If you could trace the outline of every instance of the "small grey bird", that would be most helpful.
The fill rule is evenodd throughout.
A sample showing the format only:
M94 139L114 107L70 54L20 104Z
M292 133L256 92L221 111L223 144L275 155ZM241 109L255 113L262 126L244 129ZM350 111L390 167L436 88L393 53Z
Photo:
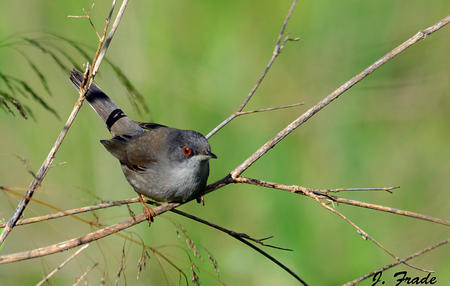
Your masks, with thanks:
M155 214L152 209L146 206L142 194L157 201L170 202L185 202L198 196L205 187L209 173L209 159L218 157L212 153L207 139L201 133L191 130L182 130L158 124L136 122L130 119L96 84L92 83L85 99L104 121L113 138L109 140L100 141L111 154L118 159L125 177L139 195L144 211L150 222ZM74 69L69 76L75 87L79 90L84 74Z

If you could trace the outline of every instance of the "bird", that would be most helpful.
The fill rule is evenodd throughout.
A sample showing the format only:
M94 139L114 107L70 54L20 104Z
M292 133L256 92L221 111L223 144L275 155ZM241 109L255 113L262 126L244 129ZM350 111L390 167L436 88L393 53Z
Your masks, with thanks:
M137 193L147 219L151 223L155 214L152 208L148 207L143 196L162 202L178 202L183 203L198 197L206 185L209 174L209 160L217 157L211 150L208 140L199 132L192 130L182 130L155 123L144 123L131 120L102 90L98 85L92 83L84 98L105 123L107 128L112 135L111 139L100 141L109 153L118 159L122 170L127 180ZM84 76L83 73L73 68L70 74L70 80L79 92Z

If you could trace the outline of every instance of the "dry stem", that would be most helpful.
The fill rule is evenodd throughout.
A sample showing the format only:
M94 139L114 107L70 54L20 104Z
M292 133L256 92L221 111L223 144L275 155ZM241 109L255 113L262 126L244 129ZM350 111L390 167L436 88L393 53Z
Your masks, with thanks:
M358 234L360 234L365 240L368 239L372 242L378 247L384 251L396 260L400 260L400 258L395 255L389 250L371 236L361 228L348 218L340 212L322 202L318 196L311 192L308 192L306 195L316 200L323 207L339 216L357 230ZM420 271L429 272L434 272L429 270L428 270L411 265L405 262L404 264L410 267Z
M39 222L58 218L68 216L72 216L76 214L107 208L117 206L139 202L139 198L132 198L132 199L109 202L107 202L89 206L62 211L56 213L29 218L21 219L15 225L22 225ZM0 223L0 228L6 227L6 223Z
M447 239L423 249L405 258L398 260L397 261L393 263L373 271L352 281L345 283L344 286L351 286L356 284L374 275L379 272L382 272L395 266L399 264L403 263L412 259L428 252L436 248L446 244L450 242L450 238L447 238Z
M97 31L97 30L93 22L92 21L90 14L95 5L95 3L92 3L91 7L89 11L86 11L83 7L83 11L84 15L80 16L73 16L69 15L68 18L84 18L88 19L88 20L96 35L99 41L101 41L101 37Z
M248 103L255 93L258 88L261 84L271 67L275 60L284 48L285 44L288 40L299 40L298 38L292 39L286 36L285 41L281 42L284 35L287 24L292 14L296 4L297 0L294 0L291 5L289 10L282 25L282 27L277 39L272 56L263 72L260 76L255 84L247 96L241 104L235 113L232 114L211 131L205 136L208 139L230 122L235 118L243 114L240 114L244 108Z
M84 281L84 279L90 271L91 271L97 266L98 266L99 263L97 261L95 264L87 269L76 281L73 285L73 286L77 286L83 279Z
M380 211L389 212L391 213L428 221L448 226L450 226L450 221L444 220L445 219L436 218L413 212L384 206L368 203L344 198L330 195L325 192L329 190L311 189L295 185L286 185L244 177L238 177L233 180L239 183L243 183L266 187L269 188L277 189L305 195L308 195L308 193L312 193L316 195L319 199L323 199L335 202L354 206L367 208Z
M56 268L46 276L46 277L36 284L36 286L40 286L44 284L47 281L55 274L63 268L66 264L72 260L90 245L88 244L85 245L79 249Z
M231 172L231 176L235 178L240 175L257 160L271 149L288 135L318 112L337 98L346 91L377 69L403 51L412 45L425 38L436 31L447 25L450 20L450 16L447 16L434 25L421 31L420 31L410 38L376 61L371 65L345 83L326 97L320 101L287 126L275 136L267 142Z
M13 262L47 255L64 251L90 242L110 235L122 230L128 228L146 220L145 214L140 214L135 217L131 218L121 222L93 232L86 235L59 243L53 245L32 250L8 255L0 256L0 264Z
M184 216L201 223L205 225L209 226L225 233L245 244L252 248L276 264L296 279L303 285L307 285L305 281L289 268L272 256L260 248L249 242L248 240L250 240L261 245L278 249L283 250L292 250L288 249L266 244L262 241L272 238L272 236L267 238L259 239L255 239L244 233L238 233L230 230L223 227L200 218L176 209L170 210L177 214Z
M70 240L46 247L14 254L0 256L0 264L13 262L21 260L44 256L69 249L88 242L102 238L119 231L130 227L145 220L145 214L140 214L135 217L96 231L75 239ZM300 193L305 195L309 194L313 198L330 200L340 202L340 198L313 192L299 186L291 186L264 181L243 177L239 177L233 180L231 176L227 176L222 179L206 187L205 193L209 193L230 183L243 183L255 185L289 191L293 193ZM368 204L364 207L372 208L372 206L376 206L374 209L391 212L411 217L430 221L450 226L450 222L402 210L393 209L381 206L354 201L357 204L349 203L350 205L361 206L361 204ZM153 209L157 215L172 210L182 204L178 203L167 203L162 205L158 206ZM109 207L117 205L116 202L112 202L107 206L103 204L98 204L105 207ZM133 199L120 201L119 202L131 201L136 202L136 198ZM96 205L87 208L97 209ZM61 212L66 214L72 210ZM30 218L30 222L36 219ZM307 191L302 191L303 188ZM385 208L389 210L384 210Z
M236 112L236 117L239 116L255 113L262 112L273 111L277 110L291 108L291 107L295 107L305 104L303 103L295 103L293 104L285 105L273 107L265 108L263 108L255 110L246 111Z
M105 43L103 43L115 5L116 0L113 0L113 4L108 17L106 20L105 27L102 38L98 45L98 49L93 61L93 67L88 74L87 80L83 80L80 90L80 95L76 103L63 128L50 151L40 168L30 185L24 197L18 205L17 207L0 236L0 246L3 245L4 241L23 213L34 192L41 183L46 175L51 165L60 146L80 109L82 105L87 91L101 63L120 20L128 0L124 0L111 30Z

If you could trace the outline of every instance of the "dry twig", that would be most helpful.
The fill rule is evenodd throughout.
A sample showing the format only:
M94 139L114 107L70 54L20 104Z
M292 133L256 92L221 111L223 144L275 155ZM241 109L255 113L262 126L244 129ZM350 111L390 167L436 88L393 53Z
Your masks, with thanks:
M73 285L73 286L77 286L81 281L83 281L90 271L91 271L97 266L98 266L99 263L97 261L95 264L87 269L76 281Z
M267 238L259 239L255 239L244 233L238 233L223 227L200 218L184 212L176 209L170 210L175 213L196 221L216 229L225 233L236 239L249 246L273 262L279 266L284 270L294 277L301 283L304 285L307 285L305 281L300 278L297 274L278 260L260 248L256 246L248 241L249 240L264 246L271 247L276 249L285 250L291 251L291 249L283 248L271 245L264 243L265 240L272 238L272 236ZM148 201L154 205L155 202ZM156 205L160 205L157 202Z
M374 71L412 45L424 39L436 31L447 25L450 20L450 16L447 16L434 25L416 33L413 37L410 38L376 61L371 65L345 83L315 105L309 109L262 146L230 173L233 178L235 178L240 175L256 161L297 128L337 98L342 94Z
M90 245L88 244L85 245L79 249L56 268L46 276L46 277L36 284L36 286L40 286L44 284L47 281L55 274L60 270L69 262L72 260Z
M305 104L303 103L294 103L296 104L284 105L275 107L263 108L255 110L245 111L237 112L235 113L236 117L249 114L261 112L273 111L277 110L291 108L291 107L295 107Z
M338 203L341 203L354 206L367 208L391 213L399 215L403 215L409 217L428 221L448 226L450 226L450 221L442 219L424 215L422 214L404 210L373 204L344 198L330 195L326 194L326 190L315 189L311 189L299 186L293 185L287 185L276 183L244 177L238 176L240 177L235 178L233 182L243 183L270 188L282 190L300 194L307 195L311 193L315 194L319 199L323 199Z
M297 0L294 0L292 3L283 23L274 48L272 56L263 72L260 76L255 84L247 96L239 107L236 112L232 114L211 131L205 136L208 139L230 122L235 118L246 113L241 111L243 110L253 96L258 88L261 84L271 67L275 60L284 48L286 42L289 40L297 41L299 38L290 39L287 35L282 43L282 39L284 35L287 24L292 14L296 4Z
M139 198L132 198L132 199L109 202L107 202L89 206L62 211L56 213L45 215L30 218L20 219L15 225L22 225L39 222L68 216L72 216L76 214L107 208L115 206L127 205L133 203L139 202ZM6 227L6 223L0 223L0 228Z
M379 272L382 272L395 266L410 260L421 255L426 253L436 248L444 245L450 242L450 238L447 238L447 239L423 249L405 258L398 260L397 261L393 263L373 271L352 281L345 283L344 286L351 286L356 284L374 275Z
M323 207L339 216L357 230L358 234L362 236L364 240L368 239L372 242L378 247L384 251L396 260L400 260L400 258L395 255L389 250L371 236L352 221L340 212L322 202L318 196L313 193L309 192L306 195L316 200ZM405 262L404 263L404 264L410 267L420 271L429 272L434 272L429 270L428 270L411 265Z
M77 238L72 239L49 246L40 248L33 250L7 255L0 256L0 264L7 263L24 260L37 257L41 257L47 255L64 251L96 240L110 235L135 225L145 220L145 214L140 214L133 218L130 218L124 221L118 223Z
M83 7L83 11L84 15L80 16L73 16L69 15L68 18L84 18L88 19L88 20L96 35L99 41L101 41L102 38L99 33L98 33L96 28L90 16L90 14L95 5L95 3L92 3L91 7L89 11L86 11Z
M120 21L128 1L124 0L119 12L116 17L112 28L105 42L104 41L111 17L115 7L115 0L113 0L113 4L108 17L106 20L105 26L102 38L98 45L97 51L92 64L93 67L89 70L87 77L83 82L80 89L80 95L76 103L63 128L50 151L33 180L30 185L24 197L17 207L0 236L0 246L3 245L5 239L22 215L34 192L42 182L52 164L57 152L67 133L78 113L82 105L87 91L101 63L110 43Z

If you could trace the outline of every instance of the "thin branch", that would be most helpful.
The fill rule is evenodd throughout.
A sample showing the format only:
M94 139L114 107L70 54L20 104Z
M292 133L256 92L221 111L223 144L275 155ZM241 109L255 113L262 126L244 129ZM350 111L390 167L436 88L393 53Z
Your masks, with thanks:
M383 267L373 271L352 281L345 283L344 286L351 286L356 284L374 275L379 272L382 272L393 267L410 260L414 258L424 254L436 248L446 244L450 242L450 238L448 238L438 243L421 250L409 256Z
M52 164L57 152L69 130L83 103L87 91L98 69L111 40L123 14L127 1L128 0L124 0L121 8L116 18L113 26L110 32L106 42L100 41L96 55L93 61L94 68L89 72L90 76L85 80L83 82L80 89L80 95L74 106L74 107L58 137L50 150L50 151L30 185L24 197L18 205L0 236L0 246L2 246L6 238L19 219L22 215L34 192L42 182ZM109 21L111 17L116 1L113 0L113 5L108 18L107 18L104 31L103 39L109 25ZM101 51L99 56L99 50L102 47Z
M50 204L33 198L28 198L33 202L39 204L54 210L58 211L58 213L54 214L37 217L24 220L27 222L30 223L41 221L44 221L48 219L51 219L65 216L67 216L59 213L64 213L65 211ZM71 214L70 212L66 215L69 215L73 218L88 224L91 225L99 227L103 227L103 225L101 225L95 222L91 221L88 220L76 215L75 213ZM23 195L17 192L7 188L0 186L0 190L3 190L20 197L24 197ZM0 228L2 228L6 226L6 224L0 224Z
M356 229L358 233L362 236L364 240L368 239L372 242L378 247L384 251L389 255L396 260L400 260L400 258L398 257L371 236L352 221L340 212L330 207L321 201L319 197L310 191L307 195L308 196L316 200L323 207L339 216ZM427 272L432 272L434 271L427 270L404 262L404 264L410 267L420 271Z
M24 219L19 220L16 225L23 225L53 219L76 214L106 208L139 202L140 202L138 198L131 198L133 199L124 200L102 203L94 205L63 211L57 213L40 216ZM239 237L250 240L259 244L263 246L269 247L281 250L292 251L292 249L283 248L265 243L263 242L273 236L260 239L256 239L244 233L239 233L232 231L197 217L181 211L175 209L171 211L179 214L222 231L233 237L239 236ZM153 202L147 199L147 202L157 205L161 205L159 203ZM0 229L6 225L4 224L0 224Z
M36 284L36 286L40 286L44 284L47 281L55 274L63 268L66 264L72 260L90 245L88 244L86 244L75 252L56 268L46 276L46 277Z
M273 63L276 58L281 52L285 42L281 46L280 44L282 40L283 35L284 35L287 24L292 14L295 7L297 1L295 0L294 0L291 5L287 15L286 16L276 42L275 48L274 48L272 57L269 62L264 71L261 75L257 82L252 89L245 99L244 101L239 107L237 111L239 112L243 110L244 108L248 103L260 85Z
M375 210L382 211L405 216L419 219L436 223L448 226L450 226L450 221L425 215L419 213L393 208L380 205L353 200L339 197L331 196L327 196L327 199L330 199L335 202L350 205L367 208Z
M97 30L93 22L92 21L90 14L95 5L95 3L92 3L91 8L89 11L86 11L83 7L83 13L86 15L80 16L74 16L70 15L66 17L71 18L84 18L88 19L89 22L94 31L97 36L98 40L101 41L101 37L97 31ZM110 14L111 16L111 13ZM110 16L109 17L110 19Z
M424 39L431 34L448 24L450 20L450 16L447 16L436 24L417 33L413 36L376 61L371 65L352 78L308 110L295 120L262 146L248 158L244 161L236 168L231 172L231 176L235 178L239 176L257 160L265 154L288 135L318 112L329 104L350 88L390 60L412 45Z
M273 236L268 237L260 239L255 239L244 233L238 233L228 229L195 216L176 209L172 209L171 212L173 212L211 227L223 232L240 241L249 246L273 262L279 266L304 285L308 285L301 278L290 269L278 260L264 251L260 248L254 245L246 240L250 240L261 245L281 250L293 251L291 249L283 248L267 244L262 241L272 238ZM146 201L152 204L159 205L158 203L148 200Z
M119 223L75 239L70 240L46 247L14 254L0 256L0 264L13 262L21 260L44 256L66 250L80 245L95 240L105 237L124 229L128 228L145 220L145 215L141 214L135 217ZM204 192L205 194L232 183L244 183L283 190L289 191L295 193L305 194L300 186L291 186L269 182L243 177L239 177L233 180L230 175L210 185L208 185ZM450 222L444 220L423 215L407 211L376 205L341 198L328 195L325 196L318 193L318 198L323 199L328 199L337 202L389 212L430 221L450 226ZM167 203L154 208L155 214L158 215L171 210L181 205L180 203Z
M58 218L68 216L72 216L76 214L97 210L111 207L115 206L119 206L139 202L139 198L132 198L132 199L109 202L107 202L89 206L62 211L56 213L29 218L21 219L15 225L22 225L39 222ZM6 223L0 223L0 228L6 227Z
M208 139L221 129L235 118L237 117L236 113L233 113L212 130L205 136Z
M213 130L205 136L208 139L218 131L232 120L237 117L244 115L261 112L277 110L294 107L301 105L303 105L303 103L295 103L295 104L279 106L277 107L264 108L256 110L248 111L237 111L229 116L229 117L222 122Z
M317 191L312 191L306 188L297 186L290 186L259 180L243 177L239 177L235 179L235 182L240 183L245 183L260 186L284 190L288 190L294 193L300 193L311 198L315 199L320 205L339 216L355 228L357 231L364 239L368 239L374 243L378 247L387 253L392 257L397 260L401 259L395 255L380 243L340 212L330 207L321 201L321 199L332 200L329 196L325 196L320 193L317 193ZM404 264L408 266L420 271L429 272L434 272L415 266L406 263Z
M50 208L53 209L59 210L59 212L54 214L47 215L26 219L22 221L24 224L47 220L67 216L69 215L73 218L79 220L88 224L95 227L100 228L105 227L97 222L87 220L75 215L77 213L111 207L115 206L119 206L124 204L128 205L132 203L140 202L138 198L132 198L132 199L117 201L102 203L95 205L66 211L60 210L54 206L40 201L35 199L31 199L32 201ZM142 242L136 240L131 237L121 233L114 233L114 234L140 246L151 251L155 254L163 259L170 265L173 267L184 277L185 281L188 281L185 273L171 261L166 256L156 249L147 245ZM14 191L4 187L0 187L0 189L4 190L11 193L22 197L22 195ZM0 226L4 227L5 223Z
M401 187L399 186L395 186L393 187L389 187L371 188L341 188L331 189L321 190L317 190L318 192L331 193L336 193L348 191L384 191L392 194L392 190L398 189Z
M129 0L123 0L122 4L119 10L117 15L106 40L100 53L98 57L98 61L94 62L93 65L92 75L95 76L104 57L113 37L117 29L124 12L126 7L127 7L128 1ZM108 17L108 24L110 20L114 9L114 7L116 0L114 0L113 3L112 8Z
M283 49L285 44L288 39L288 37L281 43L288 22L291 16L296 4L297 0L294 0L292 3L283 23L281 30L278 36L272 56L265 68L263 72L260 76L255 84L247 96L241 104L235 113L232 114L211 131L205 136L208 140L212 136L231 121L238 116L238 115L244 108L248 103L255 93L258 88L261 84L272 65L276 59ZM294 40L299 40L295 38Z
M322 190L316 189L309 189L304 187L293 185L286 185L244 177L238 177L234 179L234 182L239 183L243 183L266 187L276 189L287 191L304 195L307 195L307 193L312 192L318 196L318 198L332 201L337 203L341 203L349 205L367 208L375 210L382 211L414 218L429 221L443 225L450 226L450 221L438 218L427 216L422 214L404 210L363 202L334 196L326 194L326 192L322 192Z
M60 252L94 241L118 232L125 229L135 225L141 222L146 220L146 216L144 214L140 214L134 217L118 223L82 236L62 242L45 247L38 248L33 250L27 251L6 255L0 256L0 264L9 263L33 258L40 257Z
M272 245L264 243L264 241L273 238L273 236L266 237L261 239L256 239L250 236L245 233L239 233L225 228L221 226L208 221L188 213L181 211L177 209L174 209L170 211L173 212L179 215L183 216L201 223L221 231L235 238L239 237L242 238L250 240L263 246L270 247L276 249L287 251L292 251L292 249L285 248ZM159 203L149 200L146 201L149 203L155 205L160 205Z
M246 240L240 237L234 237L238 240L245 244L264 255L267 258L279 266L286 271L292 276L296 278L300 283L306 286L308 284L293 272L288 268L282 264L277 260L269 254L265 252Z
M255 110L247 111L235 112L236 116L240 116L254 113L263 112L272 111L294 107L301 106L299 105L304 105L304 103L293 103L295 104L285 105L274 107L264 108Z
M212 227L227 234L249 246L273 262L279 266L304 285L307 285L305 281L304 281L296 274L290 269L275 258L270 255L266 252L246 240L250 240L261 245L278 249L283 250L287 250L291 251L291 249L288 249L270 245L263 243L263 241L272 238L272 236L267 238L259 239L255 239L251 237L244 233L238 233L228 229L195 216L182 211L175 209L170 210L175 213L196 221L208 226ZM156 205L160 204L149 200L146 202Z
M141 222L146 220L146 216L143 214L139 214L139 215L99 230L90 233L83 236L45 247L43 247L36 249L12 254L0 256L0 264L9 263L49 255L63 251L97 240L133 226ZM211 192L228 184L232 183L231 177L229 175L214 183L209 185L205 189L205 193ZM181 205L180 203L167 203L153 209L156 215L159 215ZM126 237L124 234L118 234L119 236ZM151 248L152 252L157 252L155 249ZM133 240L130 237L129 240Z
M73 285L73 286L77 286L81 281L83 281L90 271L91 271L97 266L98 266L99 263L97 261L95 264L87 269L76 281Z

